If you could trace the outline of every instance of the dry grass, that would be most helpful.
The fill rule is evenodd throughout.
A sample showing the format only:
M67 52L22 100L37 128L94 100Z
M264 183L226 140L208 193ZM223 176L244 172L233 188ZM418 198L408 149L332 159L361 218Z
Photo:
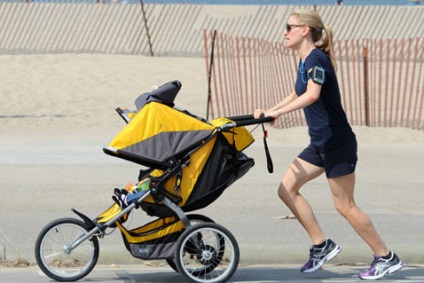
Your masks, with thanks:
M20 259L22 258L15 260L0 260L0 268L11 268L24 267L28 267L36 264L32 264L25 259Z

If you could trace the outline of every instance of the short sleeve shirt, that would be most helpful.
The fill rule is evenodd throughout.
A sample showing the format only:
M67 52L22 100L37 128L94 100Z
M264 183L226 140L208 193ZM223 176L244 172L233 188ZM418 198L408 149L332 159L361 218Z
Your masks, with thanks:
M325 76L320 95L318 100L312 104L304 108L305 117L308 125L311 144L315 146L320 150L336 148L354 139L355 136L349 124L345 113L341 103L341 96L335 71L328 56L320 49L316 48L308 55L304 62L300 61L299 66L298 74L295 85L295 91L298 96L302 95L306 92L308 80L312 78L307 72L317 66L325 69Z

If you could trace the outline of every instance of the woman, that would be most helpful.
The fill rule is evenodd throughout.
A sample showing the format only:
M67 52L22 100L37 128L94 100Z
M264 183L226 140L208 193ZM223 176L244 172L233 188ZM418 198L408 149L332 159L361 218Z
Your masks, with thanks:
M254 115L256 119L262 115L269 116L275 119L289 112L303 108L308 125L310 140L310 145L300 153L290 166L283 177L278 190L278 195L293 213L309 235L313 244L310 250L310 257L307 263L301 267L301 272L308 273L316 271L327 261L335 257L342 249L330 239L327 239L316 219L310 206L303 196L299 193L301 186L325 172L337 211L345 218L359 235L369 246L374 254L374 260L369 269L359 274L360 279L379 279L402 268L403 264L394 252L389 250L377 232L369 218L356 205L354 200L355 168L357 160L357 145L356 138L348 122L341 104L340 92L335 72L336 68L333 52L332 31L324 25L318 14L313 11L300 9L290 15L284 35L287 43L287 47L297 50L300 57L299 69L294 91L278 104L267 110L256 109Z

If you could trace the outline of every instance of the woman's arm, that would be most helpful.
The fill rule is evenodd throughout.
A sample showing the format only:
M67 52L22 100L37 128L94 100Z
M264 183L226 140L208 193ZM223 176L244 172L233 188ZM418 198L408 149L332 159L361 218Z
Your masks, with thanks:
M322 86L316 83L309 79L306 92L300 96L297 96L294 92L294 98L293 93L288 97L278 104L265 112L265 116L270 116L276 119L282 115L296 110L301 109L310 105L319 99Z
M255 110L254 115L254 116L256 119L260 117L261 114L265 114L266 113L275 111L283 107L291 102L296 99L297 96L295 92L293 91L291 94L286 97L281 101L272 107L267 110L257 109Z
M285 106L297 98L297 94L293 91L291 94L286 97L280 102L269 109L265 111L267 112L270 112L275 111Z

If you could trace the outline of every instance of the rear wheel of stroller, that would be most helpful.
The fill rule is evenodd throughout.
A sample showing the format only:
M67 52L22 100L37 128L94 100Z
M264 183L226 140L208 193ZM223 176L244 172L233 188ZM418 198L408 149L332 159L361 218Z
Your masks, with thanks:
M191 214L187 215L187 217L190 222L191 225L195 225L201 223L206 223L204 222L211 223L215 223L212 219L206 216L198 214ZM166 259L166 261L171 268L175 271L178 272L174 259Z
M91 272L97 262L99 254L99 244L96 236L82 243L70 252L65 251L65 247L83 235L88 231L85 223L79 220L72 218L63 218L52 222L45 227L40 233L36 241L35 250L35 258L41 270L49 277L57 281L75 281L81 279Z
M184 275L191 282L209 282L207 283L225 282L229 280L237 269L239 261L239 248L236 240L232 234L224 227L215 223L201 223L191 227L182 233L177 243L175 254L175 262L180 274Z

